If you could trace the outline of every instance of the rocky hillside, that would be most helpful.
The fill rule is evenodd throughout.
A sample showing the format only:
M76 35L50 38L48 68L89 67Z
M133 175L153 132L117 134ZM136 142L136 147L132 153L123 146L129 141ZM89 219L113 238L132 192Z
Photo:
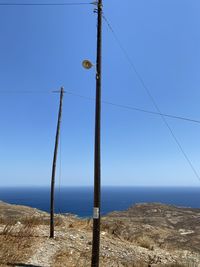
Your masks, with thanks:
M123 267L144 266L189 266L191 267L200 266L200 209L182 208L154 203L148 204L145 203L136 205L125 211L113 212L102 218L100 267L104 267L119 266ZM88 219L80 219L72 215L56 215L56 228L54 240L49 239L49 217L48 213L27 207L12 205L6 203L0 202L0 266L21 266L44 267L51 266L85 267L90 266L92 231L92 220Z

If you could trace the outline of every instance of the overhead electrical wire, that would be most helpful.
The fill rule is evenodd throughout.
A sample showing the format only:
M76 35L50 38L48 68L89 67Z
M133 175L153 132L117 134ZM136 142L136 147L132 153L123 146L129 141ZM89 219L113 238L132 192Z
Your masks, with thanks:
M179 116L169 114L161 113L144 109L135 107L132 106L115 103L103 100L101 101L104 105L105 104L113 106L124 109L141 112L150 114L155 115L157 115L167 117L174 119L176 119L190 122L200 124L200 120ZM94 101L95 99L94 98L79 94L75 93L71 91L66 91L65 89L65 93L82 98L89 100L90 100Z
M123 105L109 102L105 101L102 101L103 103L111 105L125 109L127 109L141 112L150 114L162 116L171 118L175 119L182 120L186 121L200 124L200 121L198 120L193 119L184 117L178 116L167 114L156 112L148 110L143 109L130 106Z
M137 77L141 84L144 89L149 97L153 105L159 114L162 119L164 123L168 129L171 135L181 152L185 159L188 163L194 174L199 181L200 181L200 176L197 171L189 157L187 155L182 146L180 142L174 133L171 127L167 121L164 115L161 111L154 98L147 86L142 77L138 71L136 67L128 53L123 44L116 33L112 26L110 22L105 15L106 14L103 14L103 18L114 37L114 38L124 55L132 70Z
M200 120L187 117L179 116L170 114L162 113L145 109L132 106L128 105L121 104L108 101L104 100L100 101L104 104L110 105L116 107L123 109L140 112L155 115L162 116L174 119L181 120L197 124L200 124ZM30 91L26 90L18 91L1 91L0 89L0 93L7 94L7 93L10 94L35 94L40 93L38 94L53 93L60 93L60 91ZM95 99L91 97L80 94L78 94L72 91L66 90L65 89L65 93L69 94L67 95L72 95L77 97L93 101L95 101Z
M75 6L88 5L95 4L95 2L89 2L85 3L81 2L74 3L70 2L56 3L20 3L22 2L18 3L8 3L2 2L4 3L0 3L0 6Z
M37 90L0 90L0 94L41 94L46 93L50 93L53 91L47 91L43 90L45 91L39 90L41 91Z

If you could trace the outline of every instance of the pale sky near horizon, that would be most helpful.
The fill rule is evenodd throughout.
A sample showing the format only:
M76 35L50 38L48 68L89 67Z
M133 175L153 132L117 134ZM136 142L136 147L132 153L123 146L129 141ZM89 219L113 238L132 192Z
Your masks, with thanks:
M95 70L85 71L81 65L83 59L88 58L95 63L96 55L96 16L93 5L82 6L0 6L0 91L38 91L38 93L0 93L0 119L1 123L0 154L0 186L49 185L50 181L59 97L55 94L44 92L59 89L61 85L68 91L94 98L95 94ZM162 112L179 116L185 116L200 120L200 4L199 0L108 0L104 0L104 12ZM194 174L171 135L159 116L137 112L103 104L102 109L102 184L107 185L190 186L200 186L200 182ZM61 141L62 158L61 185L85 186L93 184L94 101L71 95L65 93L64 100ZM152 103L137 77L133 72L105 22L103 22L103 69L102 98L106 101L156 111ZM200 125L188 122L167 118L168 122L196 170L200 175ZM58 158L57 181L59 180L60 158ZM38 0L39 3L55 2ZM91 2L82 0L76 2Z

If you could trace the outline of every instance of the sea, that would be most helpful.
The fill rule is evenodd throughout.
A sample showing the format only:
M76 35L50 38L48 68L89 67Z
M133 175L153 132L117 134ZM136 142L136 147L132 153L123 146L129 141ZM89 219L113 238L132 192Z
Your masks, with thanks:
M110 212L124 210L137 203L147 203L151 202L167 204L185 207L200 208L200 187L126 187L102 187L101 202L101 213L104 215ZM91 217L93 208L93 187L64 187L55 189L55 213L69 213L74 214L80 217ZM50 188L46 187L5 187L0 189L0 200L6 202L13 204L24 205L40 209L41 210L49 212L50 200Z

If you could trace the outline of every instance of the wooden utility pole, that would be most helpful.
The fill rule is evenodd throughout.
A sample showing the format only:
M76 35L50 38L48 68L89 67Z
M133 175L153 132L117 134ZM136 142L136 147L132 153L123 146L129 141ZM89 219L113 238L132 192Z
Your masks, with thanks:
M92 256L91 267L99 267L99 261L100 239L100 219L101 197L101 152L100 148L101 144L101 91L101 78L102 56L102 13L103 5L102 0L98 0L97 7L98 5L98 10L97 39L97 49L96 72L96 100L95 123L95 144L94 167L94 196L93 219L93 235L92 252Z
M58 147L59 141L60 129L62 113L62 106L63 100L64 88L61 88L60 93L60 101L58 117L56 134L55 143L54 153L52 169L51 186L51 193L50 210L50 238L54 238L54 199L55 181L56 166Z

